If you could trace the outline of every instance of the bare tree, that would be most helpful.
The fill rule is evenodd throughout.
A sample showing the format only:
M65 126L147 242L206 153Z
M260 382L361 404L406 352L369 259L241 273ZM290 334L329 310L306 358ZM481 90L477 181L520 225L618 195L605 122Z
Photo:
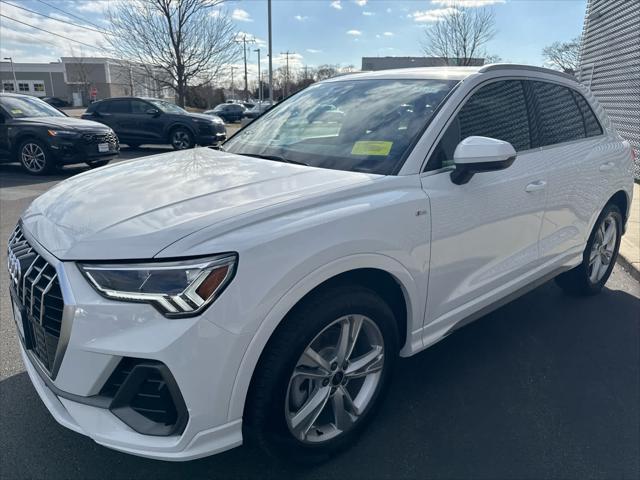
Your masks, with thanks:
M542 54L545 59L545 63L552 68L558 69L566 73L572 74L578 70L580 57L580 38L577 37L567 42L561 42L557 41L548 46L543 49Z
M188 86L204 85L214 80L225 66L238 58L239 47L235 40L236 33L227 12L219 8L225 0L118 0L107 9L110 26L108 40L113 50L122 58L146 69L149 76L174 90L179 105L184 106Z
M485 54L484 47L496 34L494 14L492 10L485 8L468 8L454 2L446 14L433 25L425 29L425 40L423 44L424 55L442 58L447 65L456 65L467 66L473 64L472 59L479 58Z

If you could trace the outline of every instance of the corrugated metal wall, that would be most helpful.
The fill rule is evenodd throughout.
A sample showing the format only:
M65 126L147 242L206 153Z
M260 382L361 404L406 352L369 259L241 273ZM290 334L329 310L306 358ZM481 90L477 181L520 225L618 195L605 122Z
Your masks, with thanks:
M640 160L640 0L588 0L587 8L583 30L581 52L581 63L578 75L579 80L590 88L603 106L621 135L632 143ZM636 179L640 179L640 161L636 163L634 174Z

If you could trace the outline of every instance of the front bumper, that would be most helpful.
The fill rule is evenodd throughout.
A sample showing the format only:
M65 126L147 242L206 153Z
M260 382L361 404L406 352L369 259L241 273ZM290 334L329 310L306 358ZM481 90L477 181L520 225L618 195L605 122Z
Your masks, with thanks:
M98 135L92 134L80 135L70 138L66 137L52 138L49 143L50 150L53 154L58 164L89 163L114 158L119 154L120 146L116 136L114 135ZM98 145L103 144L108 145L108 150L103 152L99 152Z
M226 130L224 124L211 124L213 125L201 126L195 140L196 144L203 146L214 145L225 140L226 140Z
M56 270L64 303L60 343L55 360L50 363L56 368L44 367L32 350L25 351L25 343L21 345L22 356L30 378L42 400L57 421L68 428L88 436L100 444L124 452L152 458L177 461L194 459L226 450L242 444L241 418L230 417L230 404L236 375L252 335L232 333L214 324L212 318L223 313L215 309L215 303L199 317L169 320L148 304L119 302L103 298L89 285L73 262L61 262L41 247L28 233L24 233L32 247ZM131 358L160 362L168 369L183 400L188 419L179 429L170 431L147 430L148 434L114 410L113 405L96 402L123 360Z

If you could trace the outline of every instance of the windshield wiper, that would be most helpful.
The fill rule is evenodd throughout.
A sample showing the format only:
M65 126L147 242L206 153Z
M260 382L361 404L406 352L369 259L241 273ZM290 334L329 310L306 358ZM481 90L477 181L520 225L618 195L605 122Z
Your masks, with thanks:
M300 161L293 160L285 158L281 156L273 155L256 154L250 153L236 153L239 155L249 156L251 157L258 158L286 163L309 166L307 163Z

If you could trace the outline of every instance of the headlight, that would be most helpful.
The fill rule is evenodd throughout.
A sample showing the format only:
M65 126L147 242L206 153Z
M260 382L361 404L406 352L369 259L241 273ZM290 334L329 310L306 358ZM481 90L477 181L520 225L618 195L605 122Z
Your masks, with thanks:
M219 296L232 279L236 269L237 261L237 254L226 254L217 256L174 262L159 262L132 264L102 264L86 263L77 265L95 289L105 297L118 300L149 303L166 316L171 318L192 316L200 313Z
M212 116L212 119L213 123L219 124L223 124L224 122L220 117L216 116Z
M51 130L51 129L47 131L47 132L49 136L73 136L77 135L78 132L73 131L57 130Z

